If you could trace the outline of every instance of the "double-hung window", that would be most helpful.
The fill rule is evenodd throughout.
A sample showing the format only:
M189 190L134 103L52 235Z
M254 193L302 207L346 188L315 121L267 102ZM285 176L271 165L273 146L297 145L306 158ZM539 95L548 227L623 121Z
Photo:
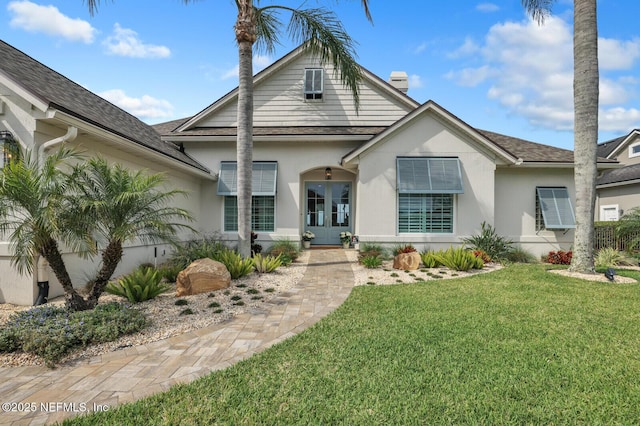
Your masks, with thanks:
M254 162L252 169L252 210L251 214L252 230L260 232L273 232L275 228L275 203L277 172L277 162ZM225 232L234 232L238 230L237 181L237 162L221 162L217 194L224 196L224 209L223 228Z
M545 230L564 230L576 227L575 217L568 191L566 187L536 187L536 231Z
M310 68L305 70L304 85L304 94L305 100L322 100L323 96L323 68Z
M455 194L464 193L461 170L459 159L454 157L397 157L398 221L398 233L454 233L454 216Z

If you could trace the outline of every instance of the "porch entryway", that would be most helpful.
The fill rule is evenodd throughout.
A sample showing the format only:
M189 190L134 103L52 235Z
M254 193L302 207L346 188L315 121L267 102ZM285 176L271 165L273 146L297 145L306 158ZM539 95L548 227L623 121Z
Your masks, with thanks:
M305 203L306 209L304 230L313 232L316 238L312 240L312 245L340 245L340 233L344 231L352 232L352 195L351 182L325 181L305 182Z

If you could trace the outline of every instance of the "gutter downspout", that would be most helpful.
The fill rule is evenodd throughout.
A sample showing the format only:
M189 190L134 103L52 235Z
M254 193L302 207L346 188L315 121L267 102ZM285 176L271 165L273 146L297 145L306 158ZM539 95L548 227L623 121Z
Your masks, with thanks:
M68 141L69 142L74 141L78 134L78 128L74 126L68 126L66 134L62 136L45 142L38 147L38 153L37 155L39 164L42 165L43 163L45 150L46 150L52 147Z
M36 277L39 293L35 302L34 306L47 303L49 290L48 263L45 258L40 255L38 255L36 262ZM66 134L62 136L45 142L38 147L37 158L39 167L43 167L45 150L68 141L71 142L78 136L78 128L74 126L68 126Z

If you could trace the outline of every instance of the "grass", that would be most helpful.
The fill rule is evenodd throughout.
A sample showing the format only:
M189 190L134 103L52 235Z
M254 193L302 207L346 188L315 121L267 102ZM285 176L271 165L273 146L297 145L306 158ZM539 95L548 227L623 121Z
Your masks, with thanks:
M544 272L544 265L513 265L496 272L457 279L393 286L363 286L355 288L346 302L336 311L306 331L240 363L189 384L175 386L167 392L110 411L65 422L71 424L306 424L637 424L640 414L640 332L640 285L589 282Z

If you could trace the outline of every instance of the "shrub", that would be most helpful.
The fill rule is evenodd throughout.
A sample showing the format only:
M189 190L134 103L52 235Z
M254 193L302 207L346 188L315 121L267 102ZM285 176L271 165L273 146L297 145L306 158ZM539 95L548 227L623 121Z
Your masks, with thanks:
M394 255L396 255L404 253L410 253L418 251L410 244L405 244L407 245L403 245L394 247L393 251Z
M491 258L485 251L480 249L475 249L477 250L473 250L472 252L474 256L482 259L483 263L487 263L491 262L492 259Z
M623 265L628 263L625 255L621 252L613 248L607 247L608 248L603 248L598 251L594 261L596 267L610 267Z
M436 252L429 250L424 252L420 254L422 262L426 268L434 268L438 267L442 265L435 256Z
M143 329L146 324L146 319L142 313L124 304L111 302L106 304L99 304L94 310L71 312L62 307L48 306L41 306L19 313L13 314L0 332L0 351L11 352L21 350L35 354L43 358L48 366L52 366L74 348L86 346L91 343L101 343L115 340L122 335L133 333Z
M494 228L489 224L482 222L481 225L481 231L479 235L472 236L468 238L463 238L462 240L464 244L475 250L481 250L488 254L489 258L497 261L501 261L506 259L510 251L513 251L513 242L510 240L498 235Z
M506 260L510 262L523 263L538 263L536 256L519 246L512 249L508 254Z
M243 259L241 255L230 249L225 249L218 254L216 260L224 264L229 272L232 279L238 279L254 271L254 262L252 258Z
M383 247L379 244L371 243L361 243L359 253L361 257L372 256L379 256L384 257L385 251Z
M263 248L261 244L256 244L255 241L257 240L258 234L252 231L251 234L250 238L251 246L251 251L252 255L255 255L261 253Z
M276 257L281 254L281 260L283 265L288 265L297 259L299 254L299 250L298 245L287 239L280 239L273 244L269 250L269 254Z
M196 260L205 258L216 259L218 254L227 248L216 233L212 236L208 236L201 239L189 241L178 247L173 254L169 262L171 264L183 269Z
M255 269L258 273L270 273L274 271L282 265L281 254L275 257L267 255L266 257L261 254L257 254L253 256L253 260Z
M162 278L171 283L175 283L177 279L178 274L184 269L181 265L177 265L166 263L157 268Z
M569 265L571 263L572 255L572 251L564 251L561 250L557 251L550 251L547 256L547 262L553 264Z
M365 256L360 259L360 263L367 268L371 269L380 267L382 263L382 259L379 255L375 256L371 255L366 255L368 256Z
M189 302L185 299L179 299L174 302L174 305L179 306L183 306L188 305Z
M137 303L152 299L164 292L168 291L171 287L167 284L161 283L162 277L159 271L153 268L142 267L137 269L115 282L111 282L107 285L105 290L109 293L127 298L130 303Z
M438 262L450 269L458 271L467 271L473 268L477 269L480 264L478 261L483 262L480 258L475 257L471 252L461 247L457 248L451 247L445 251L441 251L434 254ZM482 263L481 268L485 265Z

